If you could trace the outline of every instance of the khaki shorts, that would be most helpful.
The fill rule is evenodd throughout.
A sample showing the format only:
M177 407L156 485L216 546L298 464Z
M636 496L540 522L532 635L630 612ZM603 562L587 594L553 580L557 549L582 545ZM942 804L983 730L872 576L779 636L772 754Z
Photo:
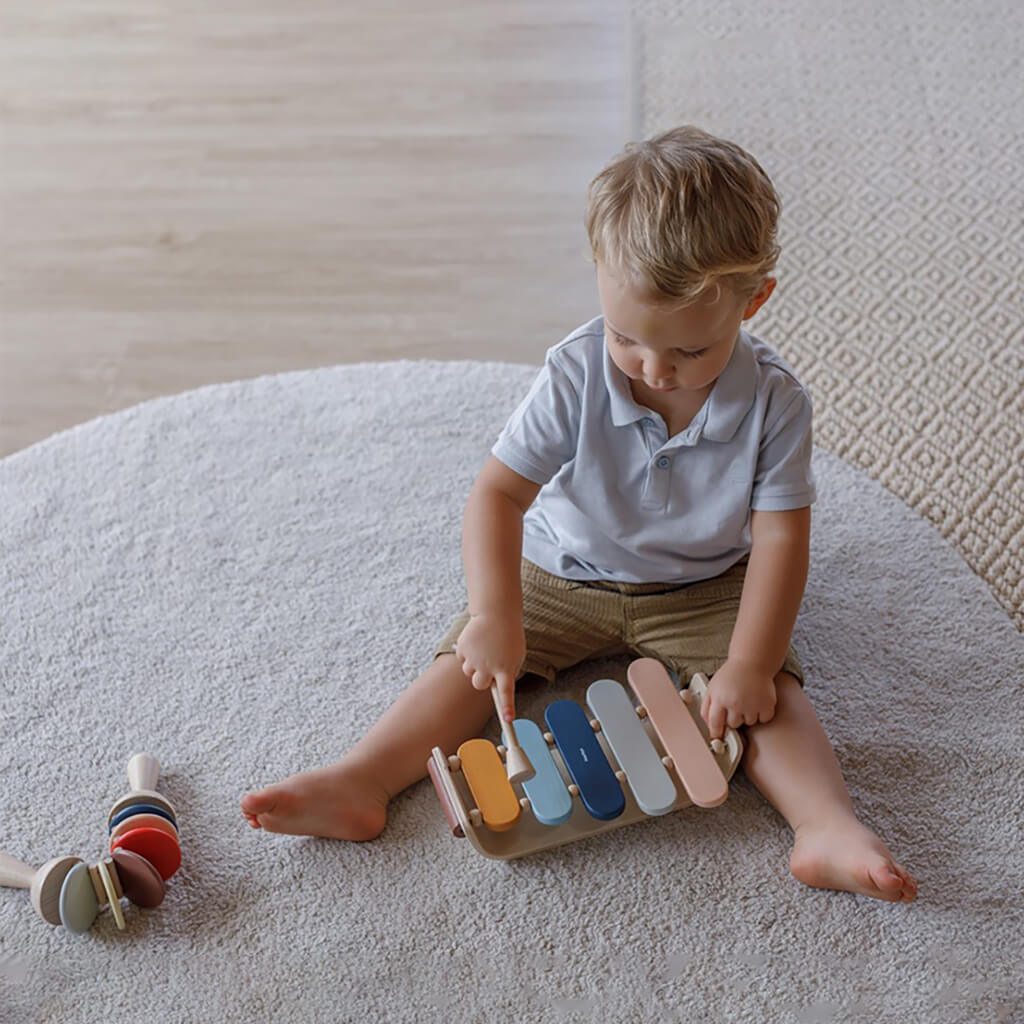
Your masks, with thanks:
M709 677L726 661L745 576L745 559L718 577L690 584L635 584L604 581L574 581L555 576L524 559L522 563L523 614L527 653L520 675L535 674L552 681L557 673L587 659L623 655L656 658L677 674L683 683L698 671ZM435 651L435 656L451 652L470 616L464 611L456 620ZM803 686L803 669L791 646L781 670L791 673Z

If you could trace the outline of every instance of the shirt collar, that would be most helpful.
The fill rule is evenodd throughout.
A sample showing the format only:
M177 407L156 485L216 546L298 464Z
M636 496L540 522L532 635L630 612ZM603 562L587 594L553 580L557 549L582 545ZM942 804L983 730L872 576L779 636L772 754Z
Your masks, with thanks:
M716 442L727 442L732 439L753 404L756 393L756 359L748 335L741 330L728 363L716 381L708 400L695 418L694 425L700 424L701 436ZM605 380L610 400L611 419L614 425L623 426L649 417L652 413L633 398L628 378L612 361L607 344L603 344L603 363Z
M741 329L729 361L717 380L707 402L708 414L702 432L704 437L717 442L727 442L732 439L754 403L757 385L757 362L749 336Z
M651 414L650 410L638 404L633 397L628 377L616 366L612 359L606 342L602 341L604 377L610 401L611 420L615 426L624 426L648 418Z

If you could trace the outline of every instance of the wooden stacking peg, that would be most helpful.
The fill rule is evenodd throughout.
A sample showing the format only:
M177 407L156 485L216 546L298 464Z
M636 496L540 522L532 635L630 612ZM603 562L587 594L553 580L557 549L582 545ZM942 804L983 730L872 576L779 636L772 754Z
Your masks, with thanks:
M29 889L31 902L35 910L44 921L55 926L62 924L60 913L60 895L63 884L67 876L76 865L83 863L81 858L66 856L52 859L37 870L26 864L6 854L0 853L0 886Z
M148 753L137 753L130 758L127 767L127 773L130 790L115 802L108 815L108 822L128 807L139 804L150 804L164 809L177 822L177 815L172 804L155 789L159 778L160 768L158 760Z
M519 743L513 723L505 720L497 685L493 684L491 688L492 696L501 726L505 745L507 749L506 760L506 768L508 780L513 783L520 783L533 778L535 773L529 759Z
M108 816L111 852L122 849L134 852L150 862L165 881L173 875L181 864L180 839L177 826L177 815L172 805L156 788L159 779L160 765L155 757L147 753L136 753L128 760L127 771L130 791L115 802ZM141 812L136 815L133 811L137 806Z

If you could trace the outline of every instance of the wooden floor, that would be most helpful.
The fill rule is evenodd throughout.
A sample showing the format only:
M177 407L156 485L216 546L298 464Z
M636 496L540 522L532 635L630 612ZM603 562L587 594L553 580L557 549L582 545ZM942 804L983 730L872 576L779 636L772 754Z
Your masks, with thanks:
M0 13L0 456L85 420L153 397L211 383L341 362L419 358L540 361L544 350L597 311L581 213L588 181L626 138L624 13L615 0L456 0L440 7L399 0L364 5L325 0L219 0L100 0L84 5L75 0L9 0Z

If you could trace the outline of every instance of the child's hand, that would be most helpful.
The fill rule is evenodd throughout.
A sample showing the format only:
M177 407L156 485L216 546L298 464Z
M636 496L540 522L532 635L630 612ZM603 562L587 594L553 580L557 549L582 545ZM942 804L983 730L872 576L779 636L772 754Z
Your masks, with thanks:
M770 721L775 714L776 694L773 674L761 668L727 660L710 680L701 708L701 716L707 724L712 739L722 739L727 724L731 728Z
M525 636L521 619L484 614L471 617L459 638L455 652L463 671L477 690L488 690L493 683L497 683L506 722L514 720L514 685L526 653Z

